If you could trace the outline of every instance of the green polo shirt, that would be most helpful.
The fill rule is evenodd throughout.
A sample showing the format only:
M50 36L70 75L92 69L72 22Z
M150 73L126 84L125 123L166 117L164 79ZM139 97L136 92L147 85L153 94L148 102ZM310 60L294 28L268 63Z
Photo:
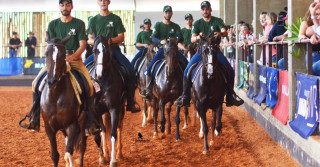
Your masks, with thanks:
M110 13L110 14L106 16L102 16L99 14L90 19L87 33L91 35L93 34L93 31L97 37L98 36L101 35L106 36L109 29L111 30L111 36L109 37L113 38L119 36L117 35L123 33L126 31L123 25L122 21L120 17L112 13Z
M136 43L149 44L149 41L152 41L152 30L148 31L150 32L143 31L139 32L137 36L137 38L135 44L136 46ZM139 48L137 47L139 50L143 48L140 47Z
M209 35L212 31L216 31L220 32L223 27L225 26L223 20L219 18L212 16L210 17L212 17L210 21L208 22L204 21L204 19L202 18L194 22L192 30L192 34L200 35L198 34L201 32L202 32L206 35L205 36ZM211 37L213 37L214 34L213 33Z
M187 29L188 28L185 28L181 29L181 30L184 40L185 46L192 45L193 47L193 42L192 44L191 39L192 33L191 35L191 30Z
M79 43L80 40L87 40L87 38L85 30L85 23L81 20L76 18L72 18L72 20L67 23L62 22L60 18L59 18L50 22L48 26L48 32L51 39L53 38L57 38L62 39L69 35L70 34L72 34L72 36L70 40L66 43L66 50L72 50L76 51L79 47L80 46Z
M170 38L177 38L180 34L181 36L181 29L179 25L173 22L170 22L170 24L165 24L162 22L157 22L154 27L153 35L156 35L160 41L161 40L162 40Z

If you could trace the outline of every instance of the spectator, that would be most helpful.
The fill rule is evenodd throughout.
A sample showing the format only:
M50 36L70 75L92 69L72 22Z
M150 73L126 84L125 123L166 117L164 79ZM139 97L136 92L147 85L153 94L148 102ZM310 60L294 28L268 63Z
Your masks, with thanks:
M35 48L37 44L37 40L35 36L34 38L34 34L33 32L29 32L29 36L25 41L25 45L27 48L27 58L31 58L35 57Z
M144 29L144 24L141 24L140 27L140 31L144 31L145 27Z
M267 42L268 40L269 34L274 24L277 20L277 15L275 13L271 12L272 13L268 13L266 18L267 26L265 28L264 34L262 38L258 40L260 41L259 42L263 44ZM269 47L270 46L266 45L266 63L268 66L269 62ZM276 62L276 58L275 57L276 53L276 49L274 48L272 48L272 62ZM260 65L262 65L263 60L262 59L263 58L262 53L260 59L256 62Z
M9 45L9 55L10 59L12 57L16 57L17 55L18 50L21 45L22 47L22 44L20 40L17 36L17 32L13 32L13 34L12 32L13 38L10 39L9 43L8 47Z
M267 25L266 20L267 12L261 12L259 17L260 23L263 27L263 31Z
M251 31L248 23L244 23L241 27L241 28L239 36L240 36L239 39L239 47L242 47L242 49L246 49L246 47L249 43L249 42L253 40L253 35ZM253 60L253 56L252 54L248 54L250 55L246 57L248 59L245 61L249 62L252 62ZM249 52L253 50L251 49L254 47L249 46L249 50L248 50Z

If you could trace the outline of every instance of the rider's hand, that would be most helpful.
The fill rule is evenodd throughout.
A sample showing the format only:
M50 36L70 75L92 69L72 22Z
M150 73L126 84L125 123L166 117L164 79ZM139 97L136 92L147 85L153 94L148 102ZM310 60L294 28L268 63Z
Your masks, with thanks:
M147 48L149 47L148 44L144 44L144 47Z
M160 43L163 45L167 44L166 43L166 40L162 40Z
M74 58L73 54L68 56L67 56L65 60L69 63L70 63L74 60L73 56Z

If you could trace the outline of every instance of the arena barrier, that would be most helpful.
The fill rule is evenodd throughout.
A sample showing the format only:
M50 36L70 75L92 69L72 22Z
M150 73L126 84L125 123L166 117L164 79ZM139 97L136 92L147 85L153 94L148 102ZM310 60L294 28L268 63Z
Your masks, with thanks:
M15 57L13 58L0 58L0 76L9 76L22 74L22 58L20 57Z
M244 62L243 61L239 61L238 65L239 63L239 74L238 72L239 78L239 83L237 84L237 88L240 89L243 87L244 83Z
M23 71L24 75L37 75L42 68L46 65L45 62L45 58L41 58L37 57L38 58L30 58L32 59L24 58L23 61Z
M249 70L249 77L248 86L249 86L248 90L246 94L248 98L252 99L254 96L254 64L250 63Z
M278 93L279 75L279 70L277 69L268 67L267 70L267 90L266 105L271 108L274 108L277 102L278 98Z
M266 80L267 74L266 67L260 66L259 67L259 89L258 93L254 98L254 102L260 105L261 105L261 103L265 100L267 92Z

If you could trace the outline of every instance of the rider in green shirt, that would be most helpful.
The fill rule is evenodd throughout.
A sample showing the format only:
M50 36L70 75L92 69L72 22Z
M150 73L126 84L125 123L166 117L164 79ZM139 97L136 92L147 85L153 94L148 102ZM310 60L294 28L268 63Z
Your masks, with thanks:
M212 16L211 13L212 12L211 5L208 1L203 1L201 4L201 12L203 17L195 22L192 31L192 36L191 41L194 43L199 42L200 36L204 37L208 36L211 32L215 31L210 37L226 36L226 31L222 19ZM230 75L228 77L227 89L226 106L238 106L242 105L244 101L238 97L235 93L233 89L234 85L234 71L230 64L224 55L219 50L218 61L226 66L229 70ZM194 56L193 56L184 72L184 76L183 87L184 85L183 93L175 102L176 105L181 106L189 106L190 104L191 94L190 89L191 91L191 82L187 78L187 74L190 67L194 64L202 60L201 49L199 49Z
M181 33L181 29L179 25L171 21L172 13L172 7L167 5L168 6L164 6L163 10L163 14L164 18L162 22L157 22L154 27L153 36L153 42L158 44L160 47L158 51L150 63L147 69L146 74L147 75L146 79L147 87L145 93L146 94L141 94L142 96L147 98L149 99L151 98L152 90L152 85L151 70L154 63L159 60L164 58L164 51L162 45L165 45L168 38L177 38L178 46L181 50L185 50L186 49L183 43L183 37ZM184 64L188 63L187 59L179 52L179 61Z
M182 34L183 34L184 42L185 46L189 46L189 45L193 46L193 43L191 41L191 33L193 21L193 16L189 13L185 15L185 19L186 27L181 30Z
M128 59L121 53L119 46L124 40L124 32L126 31L123 25L122 21L120 17L114 14L109 11L110 0L97 0L98 4L100 8L100 13L90 19L88 31L88 44L94 45L94 35L98 36L101 35L106 36L110 29L111 35L110 33L111 41L110 39L112 54L117 61L127 69L128 73L128 83L126 84L126 88L128 93L127 98L127 105L126 110L135 113L141 111L134 98L136 86L136 79L133 67L130 63ZM93 61L93 54L84 62L87 64Z

